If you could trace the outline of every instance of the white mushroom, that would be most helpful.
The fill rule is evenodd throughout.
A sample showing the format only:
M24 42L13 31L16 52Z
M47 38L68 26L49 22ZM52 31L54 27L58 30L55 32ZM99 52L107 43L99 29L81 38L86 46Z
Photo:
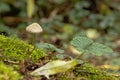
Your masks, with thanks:
M32 23L32 24L26 27L26 31L32 33L39 33L43 31L42 27L37 23Z
M26 27L26 31L33 34L32 36L32 40L30 40L30 43L34 45L35 47L36 37L37 34L42 32L43 30L41 26L37 23L33 23L31 24L30 25Z

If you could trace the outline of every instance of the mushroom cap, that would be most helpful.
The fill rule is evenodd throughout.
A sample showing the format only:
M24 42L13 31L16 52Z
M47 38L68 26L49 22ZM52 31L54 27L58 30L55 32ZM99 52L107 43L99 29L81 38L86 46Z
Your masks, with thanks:
M26 31L32 33L39 33L43 31L42 27L37 23L34 23L30 24L30 25L26 27Z

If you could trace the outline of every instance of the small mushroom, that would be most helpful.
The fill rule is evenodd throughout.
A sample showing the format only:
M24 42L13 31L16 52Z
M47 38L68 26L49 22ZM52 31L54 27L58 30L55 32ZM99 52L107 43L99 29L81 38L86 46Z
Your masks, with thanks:
M43 30L41 26L37 23L34 23L30 24L30 25L26 27L26 31L33 34L32 36L32 40L33 41L29 42L35 46L36 38L37 34L41 33Z

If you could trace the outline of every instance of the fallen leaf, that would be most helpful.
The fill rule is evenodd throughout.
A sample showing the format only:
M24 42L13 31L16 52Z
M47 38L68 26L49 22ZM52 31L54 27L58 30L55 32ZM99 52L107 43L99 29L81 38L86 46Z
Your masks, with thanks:
M31 73L31 75L36 76L43 75L49 79L49 75L58 74L56 73L64 72L71 68L72 68L78 64L78 61L74 59L73 60L67 61L58 60L50 62L43 66L35 70Z

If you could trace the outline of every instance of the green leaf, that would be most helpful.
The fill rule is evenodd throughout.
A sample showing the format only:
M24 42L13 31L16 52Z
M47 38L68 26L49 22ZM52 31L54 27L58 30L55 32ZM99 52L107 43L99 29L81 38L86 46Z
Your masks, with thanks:
M57 60L55 61L50 62L43 66L37 69L31 73L31 75L36 76L43 75L49 79L49 75L58 74L56 73L64 72L71 68L72 68L78 64L78 62L79 61L75 60L66 61Z
M53 51L54 50L59 53L64 53L64 50L60 49L59 49L53 45L48 43L39 43L41 44L36 44L36 47L39 48L47 49L48 50L49 49Z
M120 58L115 58L117 59L113 59L110 63L111 65L116 66L120 66Z
M6 3L2 1L2 3L0 0L0 14L1 12L10 11L10 6Z
M93 41L87 37L78 37L80 36L73 38L73 41L72 39L71 43L75 48L81 52L84 52L87 48L89 46L93 43Z
M112 49L102 44L96 43L94 43L88 47L87 52L90 53L94 54L98 56L100 56L104 53L112 53L114 51Z
M64 2L64 0L53 0L55 3L60 4Z
M92 41L94 40L91 40L91 39L87 37L83 37L82 35L82 37L78 36L74 38L73 39L71 42L72 45L79 51L83 53L90 53L95 55L100 56L104 53L113 53L113 50L110 48L102 44L96 43Z
M1 33L4 32L8 34L10 36L15 36L15 34L17 34L16 30L8 27L9 26L3 25L5 24L0 23L0 31Z
M87 35L85 31L83 30L80 31L80 32L75 35L75 37L79 37L77 36L82 37L87 37Z

